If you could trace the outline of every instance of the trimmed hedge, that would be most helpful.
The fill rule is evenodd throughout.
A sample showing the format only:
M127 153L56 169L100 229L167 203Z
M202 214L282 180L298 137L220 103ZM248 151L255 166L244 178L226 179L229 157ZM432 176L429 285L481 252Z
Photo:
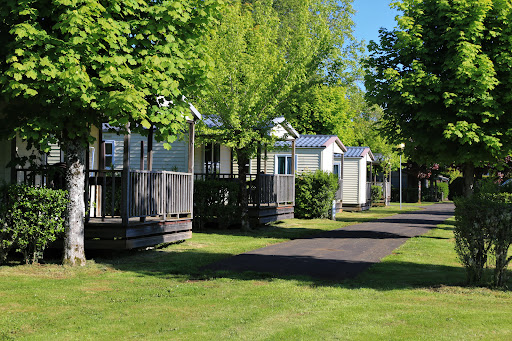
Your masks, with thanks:
M0 190L0 264L5 262L13 249L23 254L26 263L36 263L40 259L47 245L63 235L64 231L66 207L68 202L66 191L46 188L33 187L19 184L6 186Z
M296 176L296 180L295 187L296 191L295 196L295 206L294 211L295 217L300 218L312 219L313 218L327 218L329 215L329 211L332 207L332 203L335 197L336 192L338 188L338 180L337 176L331 173L320 170L313 172L304 172Z
M215 179L207 179L205 180L196 180L194 183L194 216L193 223L195 228L203 229L205 225L222 224L225 228L240 222L240 212L238 204L239 186L238 179L225 179L221 180Z

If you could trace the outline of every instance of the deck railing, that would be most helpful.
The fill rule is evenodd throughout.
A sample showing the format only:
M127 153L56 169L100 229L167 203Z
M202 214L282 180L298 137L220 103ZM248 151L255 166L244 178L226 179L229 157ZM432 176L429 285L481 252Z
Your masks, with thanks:
M130 170L126 186L122 180L122 171L116 170L90 170L88 180L88 199L89 205L88 217L122 217L126 219L137 217L142 218L160 216L162 220L184 216L192 216L193 202L193 174L163 171L150 171ZM127 199L125 209L123 205L123 191Z
M391 196L391 183L389 182L376 182L375 185L381 186L382 190L382 199L380 202L387 206L388 205L390 204Z
M65 188L65 170L62 166L58 165L44 165L37 168L15 168L16 174L15 183L22 184L39 187L47 187L52 188L61 189Z
M165 216L177 216L185 214L192 214L193 204L193 175L189 173L184 173L164 171L152 171L130 170L129 185L128 213L130 217Z
M294 204L295 200L295 176L291 175L269 174L246 174L246 180L248 195L249 205L253 206L264 205L264 206ZM227 181L238 181L239 176L236 174L224 174L220 173L214 174L198 173L194 175L196 180L202 180L213 179Z
M366 202L369 203L371 202L371 184L372 186L371 182L367 182L366 185Z

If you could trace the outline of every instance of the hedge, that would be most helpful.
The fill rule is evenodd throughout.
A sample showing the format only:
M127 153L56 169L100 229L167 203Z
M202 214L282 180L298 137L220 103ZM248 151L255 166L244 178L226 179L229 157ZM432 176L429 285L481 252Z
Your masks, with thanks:
M334 174L320 170L313 172L304 172L296 176L295 189L296 187L294 212L296 218L305 218L309 219L316 218L327 218L329 215L329 211L332 207L332 203L335 197L336 192L338 188L338 178Z
M26 263L37 263L48 244L54 241L64 233L65 217L67 202L67 191L35 187L20 184L4 186L0 191L0 265L8 260L9 254L13 249L23 254Z

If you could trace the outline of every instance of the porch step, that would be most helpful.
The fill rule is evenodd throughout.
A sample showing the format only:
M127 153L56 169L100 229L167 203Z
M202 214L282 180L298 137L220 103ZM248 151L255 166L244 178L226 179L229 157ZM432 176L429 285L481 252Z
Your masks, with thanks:
M280 207L260 207L259 209L255 207L249 209L249 217L253 224L264 224L275 221L294 218L294 206L282 206Z
M112 221L109 225L108 220L99 224L87 223L85 227L85 249L110 249L114 250L129 249L153 246L164 243L168 243L188 239L192 237L192 219L185 220L148 222L142 222L139 224L132 224L125 226L116 221Z

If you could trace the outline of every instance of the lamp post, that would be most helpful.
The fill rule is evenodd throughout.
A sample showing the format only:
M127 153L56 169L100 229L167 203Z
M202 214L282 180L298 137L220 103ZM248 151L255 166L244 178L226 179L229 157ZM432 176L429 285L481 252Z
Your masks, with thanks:
M399 157L400 161L399 170L399 183L400 191L399 195L400 205L400 211L402 208L402 154L404 147L405 149L405 145L406 144L402 143L397 146L400 150L400 154Z

